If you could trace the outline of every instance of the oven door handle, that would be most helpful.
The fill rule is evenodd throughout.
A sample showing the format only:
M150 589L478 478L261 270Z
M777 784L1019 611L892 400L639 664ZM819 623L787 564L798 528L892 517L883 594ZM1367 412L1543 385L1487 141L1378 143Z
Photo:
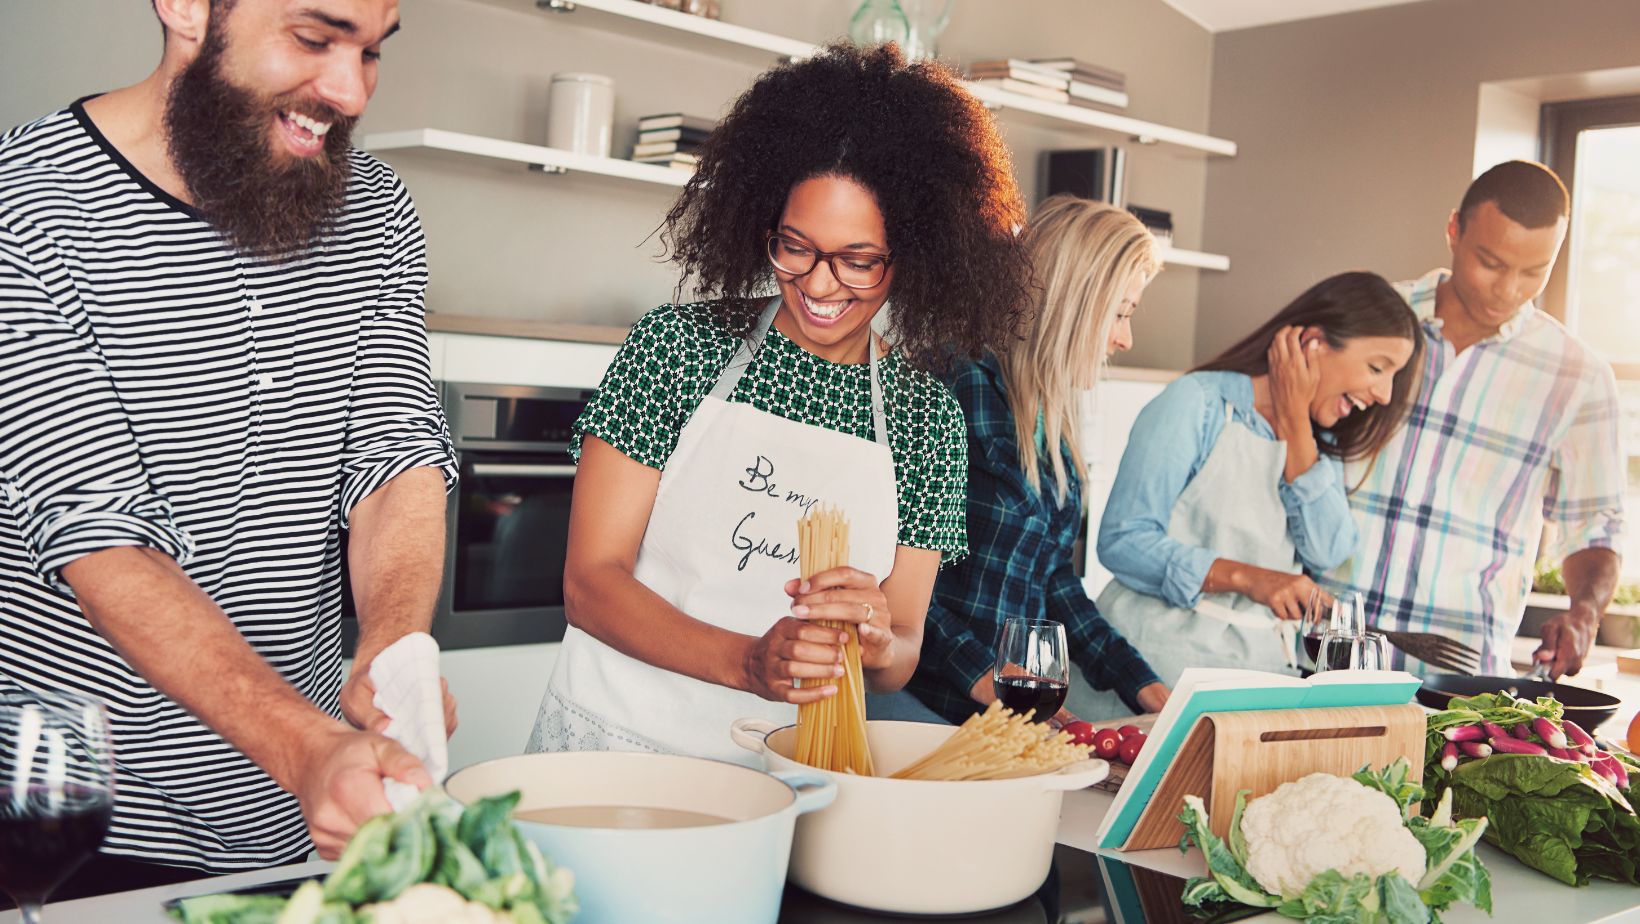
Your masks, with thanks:
M540 478L573 478L576 472L576 466L569 464L476 463L472 463L470 471L475 476L494 476Z

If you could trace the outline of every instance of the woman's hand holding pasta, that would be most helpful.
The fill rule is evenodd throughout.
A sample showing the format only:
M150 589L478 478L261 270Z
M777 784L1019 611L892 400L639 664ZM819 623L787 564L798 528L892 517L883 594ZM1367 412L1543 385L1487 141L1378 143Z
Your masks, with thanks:
M786 592L793 597L792 615L802 620L825 620L858 624L862 666L870 670L893 665L895 638L892 628L892 616L887 599L874 575L849 567L840 567L821 572L807 581L792 580L786 584Z
M843 646L848 639L844 632L792 617L781 618L753 644L745 663L746 689L768 700L797 704L812 703L836 694L843 671ZM806 685L798 689L793 679L805 680Z

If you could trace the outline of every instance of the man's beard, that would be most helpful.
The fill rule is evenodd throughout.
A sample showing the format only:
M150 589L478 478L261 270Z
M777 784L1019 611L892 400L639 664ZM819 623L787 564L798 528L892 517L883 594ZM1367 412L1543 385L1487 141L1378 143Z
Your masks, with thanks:
M322 103L293 95L269 99L232 83L221 70L225 43L214 22L198 55L174 81L167 100L165 123L169 153L198 212L240 252L279 263L309 252L332 227L345 202L349 173L350 134L356 118L345 117ZM305 158L275 155L275 126L280 112L295 112L331 125L319 154Z

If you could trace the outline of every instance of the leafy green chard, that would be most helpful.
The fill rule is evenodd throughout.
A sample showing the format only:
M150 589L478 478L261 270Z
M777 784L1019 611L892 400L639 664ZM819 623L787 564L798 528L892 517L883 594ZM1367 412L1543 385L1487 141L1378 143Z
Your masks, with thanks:
M1629 755L1615 752L1611 755L1630 769L1627 790L1593 770L1588 764L1529 754L1496 754L1483 758L1463 758L1452 771L1442 768L1439 755L1449 729L1490 722L1509 730L1541 718L1560 723L1564 708L1550 696L1529 702L1501 694L1452 699L1449 709L1429 716L1426 744L1426 780L1435 793L1450 793L1452 810L1460 816L1490 819L1484 838L1529 866L1568 885L1582 886L1594 877L1640 885L1640 819L1633 810L1640 796L1640 766Z
M1300 895L1280 896L1265 891L1247 870L1247 848L1240 828L1248 791L1238 793L1231 823L1223 840L1212 833L1208 814L1200 797L1186 795L1180 820L1188 829L1179 847L1186 851L1193 844L1202 849L1210 875L1190 879L1181 898L1187 907L1203 908L1230 903L1269 908L1286 917L1318 924L1426 924L1440 921L1439 914L1457 902L1466 902L1491 913L1490 876L1472 850L1488 826L1484 817L1454 821L1446 803L1427 818L1413 814L1410 807L1424 797L1424 789L1410 778L1410 766L1403 760L1379 772L1364 768L1352 777L1362 785L1388 795L1400 808L1405 825L1426 851L1426 871L1417 884L1394 872L1372 877L1362 873L1349 878L1332 869L1314 876Z
M516 793L480 800L465 809L440 792L430 791L400 813L375 817L362 824L325 880L305 882L288 900L272 896L208 895L181 901L172 913L186 924L369 924L371 905L392 901L411 887L426 882L449 888L468 901L480 903L504 915L515 924L568 924L579 909L573 894L573 877L568 870L554 867L509 819L520 795Z

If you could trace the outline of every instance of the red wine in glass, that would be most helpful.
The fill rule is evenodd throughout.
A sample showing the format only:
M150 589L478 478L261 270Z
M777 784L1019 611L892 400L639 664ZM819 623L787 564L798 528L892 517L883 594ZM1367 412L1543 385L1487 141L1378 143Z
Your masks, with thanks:
M994 687L998 698L1005 707L1016 713L1023 714L1034 711L1032 722L1043 722L1053 717L1063 705L1068 693L1068 684L1063 681L1031 676L1008 676L994 680Z
M21 795L8 786L0 786L0 890L9 894L20 905L43 903L48 894L94 853L106 834L112 814L112 801L107 791L71 784L55 794L44 787L29 787Z
M0 888L19 904L23 924L39 924L43 904L53 890L97 850L109 827L113 804L112 748L105 709L97 701L63 691L0 691Z

